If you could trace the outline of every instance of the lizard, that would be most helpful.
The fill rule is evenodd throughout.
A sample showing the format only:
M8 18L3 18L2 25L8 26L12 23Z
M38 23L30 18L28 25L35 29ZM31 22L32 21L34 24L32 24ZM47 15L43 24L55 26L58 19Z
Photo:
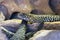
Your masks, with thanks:
M35 23L39 23L40 24L40 28L39 31L43 26L44 22L51 22L60 21L60 15L38 15L32 14L28 13L30 14L19 13L13 16L14 19L21 19L26 21L28 25L30 22L30 24L33 23L31 24Z
M18 18L19 18L26 21L34 23L47 22L51 22L60 21L60 15L40 15L28 14L22 14L24 13L20 14L22 13L18 14Z
M41 24L37 27L37 31L30 32L32 31L26 33L25 35L28 39L32 36L31 35L33 36L34 33L36 33L39 29L40 31L43 27L43 23L46 22L51 22L60 21L60 15L38 15L32 14L28 13L30 14L19 13L13 16L14 19L21 19L31 23L39 23ZM27 27L27 26L25 27L29 30ZM33 33L32 35L31 33L32 33ZM34 30L34 29L33 28L33 30ZM26 31L27 31L27 30L26 29Z

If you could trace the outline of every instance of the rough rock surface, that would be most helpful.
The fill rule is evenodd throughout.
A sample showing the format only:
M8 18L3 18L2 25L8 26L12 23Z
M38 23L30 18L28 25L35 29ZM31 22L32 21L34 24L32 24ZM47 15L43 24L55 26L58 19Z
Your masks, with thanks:
M1 11L0 14L0 21L4 21L5 19L5 17L3 13Z
M34 9L35 9L34 13L39 14L54 14L54 13L50 7L49 2L49 0L30 0L31 6L32 4Z
M60 30L60 21L55 21L57 22L45 22L43 28L43 29L50 30Z
M8 40L8 39L4 33L3 33L1 29L0 30L0 40Z
M58 15L60 15L60 0L50 0L50 6L53 11Z
M18 12L27 13L31 12L32 8L32 7L29 2L28 0L4 0L0 2L0 7L2 5L6 7L8 9L6 10L2 9L7 12L8 12L8 15L6 16L10 17L11 16L13 12Z
M18 28L19 28L21 23L22 23L22 20L18 19L14 19L10 20L2 21L0 23L0 26L2 26L8 30L14 32L16 32Z
M38 31L36 34L35 33L33 37L28 40L60 40L60 30L40 30L42 31Z

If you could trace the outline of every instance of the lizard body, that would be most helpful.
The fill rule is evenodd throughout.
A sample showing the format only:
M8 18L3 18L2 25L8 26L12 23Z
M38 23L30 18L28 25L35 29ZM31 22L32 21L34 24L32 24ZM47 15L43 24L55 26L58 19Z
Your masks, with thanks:
M19 18L25 20L29 22L35 23L36 21L37 23L44 22L49 22L60 21L60 15L40 15L28 14L22 14L18 15Z

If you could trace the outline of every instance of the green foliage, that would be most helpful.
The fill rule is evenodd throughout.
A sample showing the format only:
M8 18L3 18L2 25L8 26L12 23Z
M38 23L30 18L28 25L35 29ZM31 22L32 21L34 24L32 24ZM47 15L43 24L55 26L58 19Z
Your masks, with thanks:
M12 38L9 39L11 40L25 40L25 34L26 30L25 25L22 25L15 34L14 34Z

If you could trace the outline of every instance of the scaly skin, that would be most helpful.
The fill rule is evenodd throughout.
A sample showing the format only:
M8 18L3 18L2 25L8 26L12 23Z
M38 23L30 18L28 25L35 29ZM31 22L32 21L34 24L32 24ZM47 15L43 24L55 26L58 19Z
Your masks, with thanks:
M40 23L41 22L49 22L60 21L60 16L58 15L40 15L28 14L19 14L21 15L18 15L20 19L26 20L26 21L34 23L36 22ZM25 16L23 17L22 15L23 15Z

